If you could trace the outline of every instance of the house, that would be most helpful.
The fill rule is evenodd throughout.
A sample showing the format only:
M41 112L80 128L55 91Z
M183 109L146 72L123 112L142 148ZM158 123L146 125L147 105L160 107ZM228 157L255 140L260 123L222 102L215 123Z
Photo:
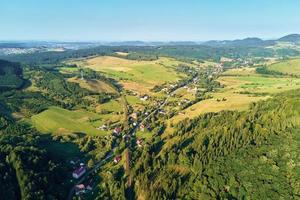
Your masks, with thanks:
M138 115L137 115L136 111L135 113L133 113L129 116L132 118L136 120Z
M165 111L161 109L160 111L159 109L159 114L162 114L163 115L167 113Z
M115 164L119 163L122 157L119 155L115 157L113 161L115 162L113 163L117 163Z
M141 99L139 100L143 101L147 101L149 98L149 96L147 95L145 95L139 98Z
M113 132L115 134L119 135L121 132L121 128L120 127L116 127Z
M80 167L73 172L72 174L73 178L77 179L81 177L86 171L86 168L83 166Z
M97 128L99 130L106 131L107 130L107 126L105 125L103 125Z
M145 127L145 125L143 124L140 125L140 130L143 131L144 131Z
M80 185L76 185L75 188L75 194L78 195L84 194L86 192L85 188L86 189L84 185L85 184L78 184Z
M142 144L143 140L142 139L138 139L136 142L136 143L138 147L142 147Z
M123 136L123 139L126 141L124 142L128 142L130 139L130 135L126 134Z

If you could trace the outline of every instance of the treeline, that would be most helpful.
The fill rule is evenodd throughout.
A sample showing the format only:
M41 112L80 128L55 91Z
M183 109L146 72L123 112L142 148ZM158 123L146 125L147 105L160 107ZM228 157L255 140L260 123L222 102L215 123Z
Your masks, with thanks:
M279 75L284 75L284 74L278 71L270 70L265 66L260 66L262 67L257 67L256 70L257 73L267 75L277 75L281 76Z
M248 192L243 196L238 196L241 194L231 193L229 189L225 187L230 180L224 180L224 182L217 182L220 180L210 178L214 173L213 163L219 158L229 156L246 148L257 148L269 142L271 137L275 135L284 134L290 128L300 125L300 112L298 108L300 105L300 90L285 93L263 102L257 103L253 103L250 109L244 112L230 111L226 111L218 113L209 113L192 120L185 120L179 123L176 127L176 131L164 140L157 135L155 141L141 151L136 151L134 172L135 182L134 189L137 196L142 195L146 199L229 199L242 199L251 196ZM286 194L285 198L290 198L292 194ZM228 172L224 171L224 177Z

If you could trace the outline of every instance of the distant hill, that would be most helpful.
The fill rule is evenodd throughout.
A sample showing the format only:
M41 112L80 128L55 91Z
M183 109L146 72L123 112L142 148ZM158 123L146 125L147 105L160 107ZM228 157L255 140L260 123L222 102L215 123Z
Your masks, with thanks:
M285 36L277 40L283 42L284 42L299 43L300 41L300 34L292 34Z
M257 46L266 46L275 44L275 41L269 40L263 40L259 38L255 38L255 37L253 38L248 38L236 40L232 40L214 41L210 41L203 43L204 45L213 46Z
M22 79L23 72L20 64L3 60L0 60L0 90L10 89L14 88L18 88L22 86L23 82L23 77Z

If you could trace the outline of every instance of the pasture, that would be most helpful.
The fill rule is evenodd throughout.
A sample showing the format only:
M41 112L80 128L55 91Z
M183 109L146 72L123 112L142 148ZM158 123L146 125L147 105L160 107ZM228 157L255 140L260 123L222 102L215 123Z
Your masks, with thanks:
M167 82L175 82L185 77L185 75L176 71L177 65L184 63L171 58L160 58L154 61L143 61L131 60L109 56L100 56L98 57L88 58L79 60L69 61L70 64L76 64L81 67L84 67L92 69L96 71L101 71L109 76L114 78L120 81L124 85L125 89L134 90L141 93L145 93L147 92L156 85L160 85Z
M104 131L97 130L92 124L92 121L101 119L101 115L81 110L71 111L62 108L56 107L50 107L50 108L38 114L31 117L31 122L33 126L37 128L40 132L44 133L63 134L78 133L82 133L92 135L103 135L108 134Z
M102 81L98 80L85 80L87 79L82 80L82 79L77 77L73 77L68 79L66 79L70 82L78 83L80 86L81 87L91 91L101 93L101 92L110 93L116 93L115 89L113 87L106 83Z
M276 71L286 74L291 75L300 75L300 59L291 59L289 60L288 60L276 63L269 66L268 67L269 70Z

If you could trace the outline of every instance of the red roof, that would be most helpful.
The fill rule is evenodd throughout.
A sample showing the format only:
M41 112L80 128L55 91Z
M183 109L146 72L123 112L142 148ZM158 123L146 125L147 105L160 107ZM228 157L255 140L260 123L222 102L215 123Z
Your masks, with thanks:
M120 127L116 127L114 130L115 133L120 133L121 132L121 128Z
M84 184L80 184L75 186L77 187L75 188L80 189L85 189L85 188Z
M119 162L121 160L121 156L119 155L114 158L114 162Z

